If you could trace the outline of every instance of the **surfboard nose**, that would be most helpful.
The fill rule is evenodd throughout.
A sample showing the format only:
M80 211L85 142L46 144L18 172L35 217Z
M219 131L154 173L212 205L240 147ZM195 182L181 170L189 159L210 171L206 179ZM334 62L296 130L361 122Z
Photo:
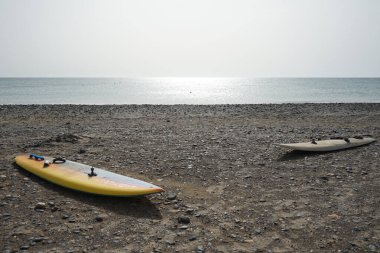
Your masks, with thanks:
M158 186L154 185L152 185L154 186L148 189L145 190L150 192L149 193L149 194L154 193L158 193L166 191L162 188Z
M158 188L154 188L154 191L155 193L164 192L164 189L160 187L156 187Z

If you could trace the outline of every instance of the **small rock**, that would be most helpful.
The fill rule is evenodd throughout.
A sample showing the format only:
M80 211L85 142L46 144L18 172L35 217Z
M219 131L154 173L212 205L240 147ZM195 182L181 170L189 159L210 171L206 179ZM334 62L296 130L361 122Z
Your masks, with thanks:
M21 246L20 249L21 250L27 250L31 247L28 245L23 245L25 246Z
M73 134L67 134L63 133L57 136L52 140L55 140L57 142L64 142L71 143L75 143L79 142L80 137Z
M87 151L84 149L80 149L79 152L79 154L83 154Z
M19 227L12 231L12 235L29 235L33 233L29 228L22 226Z
M368 246L368 249L372 252L376 252L376 246L371 244Z
M37 237L31 240L34 242L40 242L44 240L44 238L42 237Z
M337 220L341 217L340 216L334 213L327 215L327 217L333 220Z
M95 219L97 222L101 222L105 220L107 217L107 215L101 214L99 216L98 214L95 218Z
M353 173L353 171L351 167L346 167L346 172L349 173Z
M190 222L190 218L186 216L182 216L178 217L178 222L184 224L189 224Z
M35 209L38 209L42 210L46 209L46 204L43 202L39 202L35 205Z
M167 195L167 200L175 200L177 198L177 194L172 192L169 192Z
M175 242L171 240L166 240L165 242L169 245L175 245Z
M194 241L198 238L194 235L190 237L189 240L190 241Z
M196 248L196 252L199 253L204 253L205 251L204 247L203 246L199 246Z

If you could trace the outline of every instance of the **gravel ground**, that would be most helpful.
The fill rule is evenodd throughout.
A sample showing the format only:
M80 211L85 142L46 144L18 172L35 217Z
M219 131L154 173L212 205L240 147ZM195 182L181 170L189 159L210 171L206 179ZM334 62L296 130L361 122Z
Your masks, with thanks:
M97 106L63 105L0 105L0 248L2 252L200 252L380 252L380 162L378 141L366 146L337 152L319 153L290 152L272 144L277 143L308 141L312 138L328 138L335 136L371 135L379 140L380 134L380 104L283 104L279 105L223 105L207 106L185 105L164 106L146 105ZM164 188L166 192L139 198L118 198L94 196L65 189L43 180L14 165L14 156L23 152L55 156L64 156L68 159L107 169L115 172L151 182Z

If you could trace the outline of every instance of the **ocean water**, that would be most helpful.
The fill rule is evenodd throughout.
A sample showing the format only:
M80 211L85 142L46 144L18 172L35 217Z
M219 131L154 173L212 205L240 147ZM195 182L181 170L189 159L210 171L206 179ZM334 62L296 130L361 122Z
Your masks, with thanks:
M380 78L254 78L250 79L246 78L139 78L135 79L127 78L0 78L0 104L250 104L273 103L354 103L358 102L369 103L380 103Z

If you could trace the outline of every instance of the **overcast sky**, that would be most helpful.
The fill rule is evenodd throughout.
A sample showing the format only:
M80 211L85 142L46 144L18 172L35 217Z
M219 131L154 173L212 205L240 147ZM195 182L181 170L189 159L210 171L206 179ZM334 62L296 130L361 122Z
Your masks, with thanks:
M380 77L380 0L374 0L128 0L81 1L77 0L0 0L0 76L49 77L199 77L207 76L212 77Z

